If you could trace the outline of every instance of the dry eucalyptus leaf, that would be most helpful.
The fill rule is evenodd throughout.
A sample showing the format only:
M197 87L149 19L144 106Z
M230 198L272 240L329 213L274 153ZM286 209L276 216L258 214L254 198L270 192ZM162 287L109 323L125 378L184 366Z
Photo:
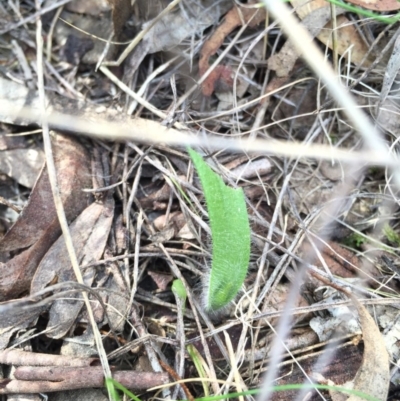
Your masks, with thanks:
M392 50L392 53L386 67L382 85L382 89L379 95L379 101L376 107L378 116L379 121L379 112L381 107L385 102L392 88L393 84L398 76L398 74L400 67L400 37L397 37ZM396 83L395 88L398 89L398 83Z
M20 184L28 188L32 188L33 187L42 168L44 163L44 152L39 148L32 148L28 149L21 149L5 150L0 152L0 171L12 178Z
M31 147L29 142L25 137L17 135L13 135L13 131L10 126L0 123L0 151L16 149L23 149Z
M72 221L88 204L90 196L82 191L83 188L90 188L92 184L90 173L90 157L84 146L75 138L53 132L52 143L59 187L67 218ZM47 171L43 169L33 189L27 204L16 222L1 240L0 245L0 251L5 252L25 248L35 243L47 231L49 226L56 220L58 221Z
M341 307L327 308L327 310L331 315L326 317L317 316L311 319L309 324L311 328L318 336L321 342L327 341L335 335L342 336L349 334L354 334L360 332L360 326L357 320L348 306L339 306ZM331 304L337 302L342 299L342 294L330 287L324 290L324 296L320 304Z
M1 315L0 324L0 351L7 347L12 335L22 329L29 327L34 324L39 315L46 307L30 308L26 310L18 309L18 307L13 308L8 311L2 311Z
M126 313L128 313L130 306L129 298L130 294L130 290L126 283L124 278L117 263L113 262L108 265L110 276L103 288L108 290L100 293L105 296L104 302L107 308L107 317L109 325L113 328L114 331L119 332L123 331L126 320Z
M223 43L227 35L232 32L235 28L244 24L249 24L250 27L253 27L265 20L266 13L264 8L238 7L235 3L230 11L225 15L224 19L215 31L204 44L201 51L199 62L199 73L201 77L210 67L209 59L216 53ZM231 86L233 83L231 75L232 75L232 71L229 66L219 65L212 71L204 81L202 85L202 92L204 96L210 96L214 91L217 81L221 81Z
M109 3L112 9L112 15L114 31L115 36L118 37L122 30L127 20L131 17L133 9L131 0L108 0Z
M195 239L196 238L192 231L190 229L188 224L185 224L180 230L177 234L177 237L182 239L191 240Z
M367 394L380 400L386 400L387 398L390 380L389 358L383 338L374 320L364 306L354 297L352 297L358 312L363 333L364 347L364 352L362 364L354 380L354 389ZM351 394L347 401L360 401L365 399Z
M289 76L296 62L300 55L296 47L292 42L287 40L281 50L276 54L270 57L268 64L269 68L276 72L277 77L284 77ZM331 18L331 11L329 7L322 7L314 10L303 18L303 24L312 36L313 37L317 36ZM345 11L337 7L336 11L336 15L339 15Z
M36 269L42 258L60 234L60 227L54 205L53 197L46 169L43 169L33 189L27 204L15 223L0 242L0 252L13 251L24 248L28 248L4 263L0 263L0 300L7 300L17 297L29 289L32 278ZM91 186L89 155L84 147L74 138L62 135L55 135L52 142L59 186L67 218L72 220L87 206L90 196L81 190Z
M109 5L107 0L84 0L86 1L78 0L73 0L66 4L65 8L69 11L72 12L89 15L98 16L102 13L109 11L110 9Z
M60 17L73 26L68 25L64 23L57 23L54 36L56 42L60 47L60 56L65 60L73 64L77 64L81 62L85 64L97 64L104 50L105 44L104 40L108 40L113 31L111 13L106 13L100 17L91 15L73 13L67 11L63 11ZM108 54L113 54L115 50L115 45L111 44L109 49ZM100 38L101 40L94 39L94 37ZM89 34L94 36L87 36Z
M79 264L86 265L98 261L103 253L109 233L114 214L114 199L109 195L103 203L94 203L84 210L76 220L69 227ZM54 282L60 283L70 281L77 281L73 271L64 238L60 237L54 244L43 258L32 281L31 294L34 294ZM84 301L77 301L72 298L82 298L79 294L68 298L55 301L51 307L48 328L52 328L52 332L47 335L53 338L59 338L65 335L72 326L82 307ZM96 274L96 268L86 268L83 273L84 283L90 287Z
M351 57L351 61L356 64L360 64L360 63L369 49L355 27L344 15L337 16L337 27L336 31L338 40L337 41L337 53L346 57ZM308 15L318 8L329 8L329 6L325 0L314 0L310 2L309 0L292 0L290 1L300 19L304 19ZM330 48L332 48L332 26L330 21L321 32L316 36L319 40ZM367 66L372 60L368 59L364 62ZM351 46L351 52L348 51Z
M371 10L374 10L382 12L385 11L392 11L400 9L400 3L396 0L348 0L348 2Z
M60 233L59 221L55 220L48 226L48 228L36 242L30 247L14 257L6 263L0 263L0 301L8 300L16 298L29 289L33 275L42 258L58 237Z
M154 21L150 20L143 25L143 28L151 27L144 36L141 42L135 49L134 55L131 59L131 71L135 71L147 54L152 54L161 51L171 50L178 46L184 39L189 38L197 34L199 34L212 25L218 22L219 18L232 6L231 0L222 0L217 2L214 0L204 0L200 2L182 2L182 6L175 12L169 13L160 19L153 25Z
M290 181L291 196L285 194L284 203L287 208L291 209L291 203L293 202L300 213L308 214L312 210L321 206L331 199L339 185L316 175L313 175L311 179L308 174L303 174L299 169L293 172Z
M255 160L250 160L230 170L230 175L235 179L249 179L262 176L271 172L273 168L272 164L268 158L263 157Z
M168 287L174 278L171 274L162 273L154 271L149 271L148 274L153 280L157 286L159 290L163 291L167 290Z

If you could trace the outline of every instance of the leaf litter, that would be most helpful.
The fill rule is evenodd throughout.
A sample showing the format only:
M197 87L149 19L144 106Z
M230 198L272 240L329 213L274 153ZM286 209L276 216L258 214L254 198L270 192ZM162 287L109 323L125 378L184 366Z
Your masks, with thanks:
M220 391L215 379L225 380L230 390L262 387L264 372L275 371L278 384L301 383L309 379L341 385L354 380L354 388L384 400L389 388L389 357L397 362L398 275L393 267L399 255L394 241L399 232L397 191L387 170L373 165L351 173L356 160L349 163L336 160L322 162L299 155L293 158L261 153L234 154L206 146L208 135L278 139L289 143L320 144L335 149L361 150L361 140L353 127L301 58L302 53L283 37L270 15L250 2L184 0L178 1L119 1L91 3L72 1L57 12L49 10L56 2L46 0L42 16L48 56L44 66L50 127L58 128L51 116L56 112L70 116L62 123L66 132L53 131L53 144L59 184L74 244L97 325L102 329L104 344L118 370L146 371L156 379L155 372L173 369L168 382L180 377L195 378L204 373L213 381L212 392ZM24 24L9 4L0 6L3 44L14 40L14 46L1 46L0 109L0 194L8 203L0 205L1 250L0 299L0 349L30 345L39 361L42 353L55 354L63 365L62 355L80 358L97 355L92 332L60 230L43 161L40 136L18 136L37 129L40 102L31 77L37 78L33 17ZM149 146L144 132L142 143L92 140L71 128L74 122L94 123L102 118L135 129L148 120L161 133L167 124L182 127L202 137L205 158L230 186L244 189L252 228L252 255L243 290L224 316L210 317L199 306L202 278L209 272L211 250L207 214L200 186L184 147L173 147L163 141ZM381 125L393 154L397 151L396 67L396 29L336 8L336 16L325 1L290 1L293 10L337 68L342 81L364 109ZM294 323L283 340L288 347L280 365L272 366L269 361L275 336L270 326L278 327L292 288L301 283L293 308ZM49 382L32 386L33 376L23 376L20 391L43 392L86 387L64 366L67 386L62 388ZM334 291L323 293L320 282L309 275L297 280L303 265L310 267L362 300L351 302ZM170 287L175 277L181 278L189 299L182 311ZM205 387L194 383L185 390L177 385L173 398L201 397ZM393 11L398 6L389 1L367 2L356 0L354 4L381 11ZM115 77L140 96L139 101L102 73L107 63ZM205 368L202 374L182 345L195 346ZM271 399L297 399L294 391L273 394ZM28 106L35 117L7 113ZM19 14L32 17L36 11L26 4ZM5 394L13 391L6 377L2 383ZM23 206L18 216L5 205ZM383 235L382 224L388 224L393 236ZM20 372L31 372L33 364L27 361ZM323 392L325 399L336 399L337 393ZM306 395L311 399L322 399L315 390ZM228 351L223 331L230 334ZM341 203L332 213L328 206ZM360 302L372 303L367 310Z

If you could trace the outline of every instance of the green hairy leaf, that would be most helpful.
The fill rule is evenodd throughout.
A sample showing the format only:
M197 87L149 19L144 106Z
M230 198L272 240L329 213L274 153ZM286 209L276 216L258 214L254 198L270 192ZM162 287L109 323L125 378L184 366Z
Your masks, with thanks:
M188 150L200 179L203 189L209 216L212 241L212 264L211 273L205 289L205 309L210 312L217 311L230 303L236 296L240 290L247 273L250 256L250 228L243 190L226 186L221 178L206 164L198 153L189 148Z

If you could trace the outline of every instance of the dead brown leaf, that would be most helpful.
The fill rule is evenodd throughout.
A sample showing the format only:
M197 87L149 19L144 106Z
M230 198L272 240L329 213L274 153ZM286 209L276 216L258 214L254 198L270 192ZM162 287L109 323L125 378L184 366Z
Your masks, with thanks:
M28 188L32 188L35 183L44 163L44 152L39 148L31 148L29 149L19 149L7 150L0 152L0 171L12 178L20 184Z
M144 209L161 210L165 210L167 206L167 201L170 199L171 189L168 183L163 183L160 189L160 182L151 182L148 186L144 188L145 192L139 192L137 197L141 204Z
M233 31L234 29L243 24L248 24L251 28L257 25L265 19L266 14L263 8L256 9L247 7L238 7L235 5L226 15L223 22L219 26L213 34L205 43L201 50L199 62L199 73L201 77L210 67L209 58L215 54L222 44L227 35ZM209 96L213 93L217 81L219 80L232 87L233 81L231 76L232 72L229 67L222 65L218 65L205 80L202 85L202 92L204 96Z
M90 173L90 157L86 149L75 138L59 134L54 134L52 143L58 182L65 211L68 220L74 219L88 204L90 196L82 192L82 188L90 188L92 184ZM15 223L0 242L0 251L5 252L25 248L35 243L57 218L51 189L46 168L43 169L33 189L27 205Z
M353 296L352 298L358 311L363 333L364 347L364 353L361 367L358 371L354 380L354 389L367 394L380 400L386 400L387 398L390 380L389 359L383 338L374 320L363 305ZM359 401L364 400L364 398L353 395L348 398L348 401Z
M159 216L152 222L155 228L160 231L172 224L176 230L177 231L181 230L184 226L186 224L186 220L185 217L182 212L176 211L174 211L167 216L166 214Z
M112 16L115 36L118 37L122 30L126 22L130 17L132 13L133 9L132 10L131 0L108 0L109 3L112 9Z
M9 126L5 124L1 123L0 124L0 151L7 150L17 149L21 149L29 147L29 145L27 141L21 136L17 136L11 135L13 133Z
M56 220L49 225L47 230L43 234L33 245L10 260L6 263L0 263L0 272L1 276L0 283L0 300L4 301L16 298L29 289L33 275L42 258L60 234L59 222Z
M164 291L168 288L168 286L172 281L175 278L170 274L162 273L155 271L149 271L148 274L153 280L157 286L159 290Z
M79 0L74 0L66 4L65 9L71 12L89 15L98 16L102 13L110 10L110 8L107 0L86 0L83 2Z
M353 389L361 392L380 400L386 400L387 398L390 380L389 358L383 338L374 320L364 306L358 300L355 296L339 286L334 284L314 271L310 271L310 274L317 279L339 291L351 298L358 312L363 334L364 346L364 352L361 366L354 379L354 384ZM364 398L352 395L348 399L348 401L362 401Z
M109 278L103 287L108 291L101 292L101 295L105 295L104 303L107 308L107 317L109 325L117 332L121 332L123 330L125 323L125 314L129 309L129 298L130 290L121 272L117 262L113 262L108 265L107 273L109 274ZM105 258L108 256L112 256L106 248L105 254Z
M34 324L39 315L46 307L35 307L37 308L22 309L14 308L7 311L2 311L1 315L0 324L0 351L7 347L12 336L20 330L29 327Z
M350 3L372 10L381 11L381 12L386 11L392 11L400 9L400 3L396 0L349 0L349 4Z
M296 47L292 42L288 40L279 52L270 57L268 64L269 68L275 71L277 76L281 78L284 77L289 76L296 62L300 55ZM325 6L313 10L303 18L303 24L312 36L313 37L317 36L331 18L331 12L330 8ZM339 15L345 11L337 7L336 11L336 15Z
M39 262L60 234L60 228L54 205L52 193L46 169L44 168L33 189L28 203L16 222L6 234L0 242L0 252L13 251L24 248L28 248L5 263L0 263L0 300L5 300L17 297L29 289L31 280ZM59 184L67 218L70 220L76 217L87 205L90 196L82 191L83 188L91 187L90 166L90 158L86 150L76 139L57 134L53 140L54 152Z
M336 243L331 241L321 252L321 256L333 275L344 278L352 278L357 277L358 274L362 274L362 270L358 269L360 262L355 254ZM301 252L303 255L312 254L313 250L309 243L304 243L302 247ZM314 261L319 268L321 266L321 262L318 260Z
M109 195L103 203L93 203L81 213L79 217L71 224L70 231L79 263L85 265L98 261L103 253L109 233L114 214L114 199ZM69 255L66 248L64 238L60 237L49 250L43 258L32 280L31 290L31 294L34 294L47 286L56 282L60 283L70 281L75 281L75 275L72 268ZM83 305L83 301L77 301L73 299L55 301L51 307L48 327L54 330L46 335L56 338L63 337L71 327ZM83 279L85 284L89 286L93 283L96 273L96 268L87 268L83 273ZM77 299L79 295L71 297Z
M355 27L343 14L337 17L336 25L337 43L337 50L338 54L347 57L351 56L351 61L356 64L360 64L368 50L367 46ZM295 9L300 19L303 19L312 12L317 9L329 6L325 0L314 0L310 2L303 0L291 0L290 2ZM330 48L332 48L332 25L330 21L321 32L316 36L319 40ZM366 66L370 64L372 60L368 59L365 62ZM348 51L351 45L351 52Z

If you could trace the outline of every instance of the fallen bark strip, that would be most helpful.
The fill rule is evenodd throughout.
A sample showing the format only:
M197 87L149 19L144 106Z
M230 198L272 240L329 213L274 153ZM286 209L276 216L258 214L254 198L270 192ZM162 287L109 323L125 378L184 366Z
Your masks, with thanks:
M0 394L30 393L41 393L88 388L100 388L104 387L104 375L101 367L84 368L42 367L30 367L18 367L15 372L16 379L8 379L0 380ZM113 378L127 388L137 390L143 390L168 383L169 379L167 373L144 372L126 371L117 371L113 373Z
M14 365L19 366L49 366L78 367L91 366L99 362L98 358L80 358L58 355L54 355L39 353L25 352L20 350L10 349L8 350L0 350L0 364Z

